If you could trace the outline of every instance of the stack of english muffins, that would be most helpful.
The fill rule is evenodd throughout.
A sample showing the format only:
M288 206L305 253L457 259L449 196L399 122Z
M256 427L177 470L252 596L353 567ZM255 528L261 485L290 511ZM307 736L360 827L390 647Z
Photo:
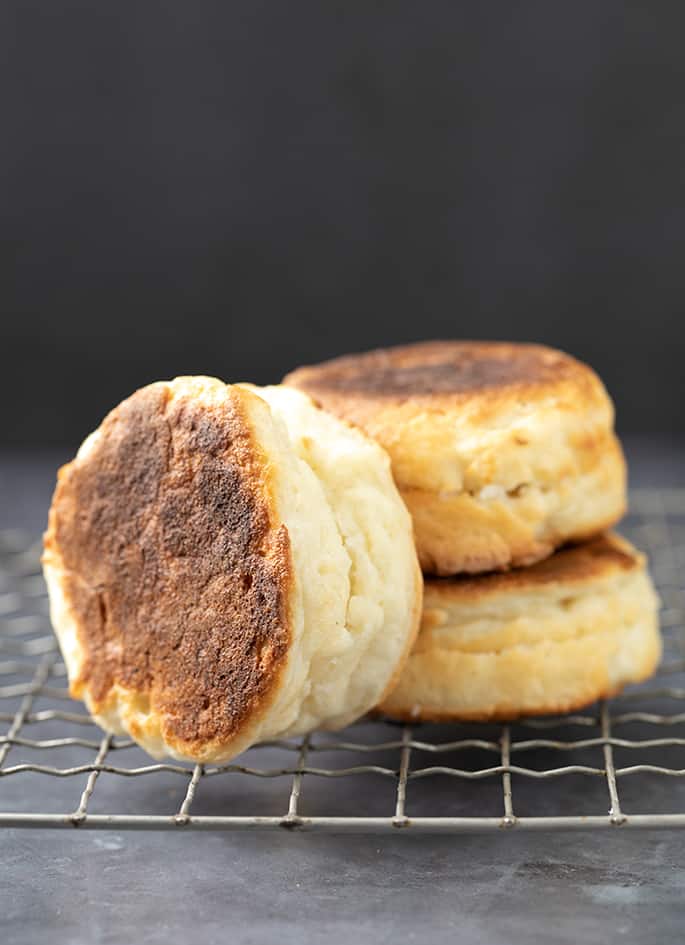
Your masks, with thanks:
M257 742L348 724L373 709L396 719L453 720L507 718L575 709L652 674L660 656L657 603L642 554L609 530L626 511L626 464L613 428L613 406L600 380L589 368L568 356L541 346L475 342L433 342L355 355L294 371L281 385L262 388L197 376L150 384L115 407L59 474L45 537L43 562L53 621L68 671L71 691L108 732L129 735L151 754L205 762L225 761Z
M362 428L390 454L394 479L413 519L418 556L425 576L423 615L419 635L395 689L380 703L383 714L400 719L431 720L501 719L574 710L653 674L661 653L657 616L658 604L642 554L610 530L626 510L626 468L621 446L615 434L613 405L600 379L589 367L563 353L539 345L448 341L417 344L344 357L290 373L283 382L307 393L324 409Z

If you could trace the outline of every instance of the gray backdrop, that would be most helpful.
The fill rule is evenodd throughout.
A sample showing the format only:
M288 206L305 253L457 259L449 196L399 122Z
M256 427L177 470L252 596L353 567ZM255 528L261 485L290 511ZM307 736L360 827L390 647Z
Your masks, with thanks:
M222 0L96 3L86 0L4 0L0 6L0 315L2 327L0 422L4 444L76 444L115 402L146 381L179 373L213 373L228 379L276 380L293 365L350 350L432 336L529 339L559 345L596 365L616 398L622 430L683 432L685 189L685 5L681 2L370 2Z

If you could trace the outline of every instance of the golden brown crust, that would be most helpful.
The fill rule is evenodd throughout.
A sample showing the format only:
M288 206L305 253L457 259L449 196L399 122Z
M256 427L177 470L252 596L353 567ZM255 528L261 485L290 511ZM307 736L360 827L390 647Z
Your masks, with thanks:
M412 516L419 559L425 573L441 575L482 572L524 566L544 558L567 541L594 535L618 522L625 509L625 461L613 428L613 406L601 381L590 368L566 354L538 345L499 342L437 341L368 352L298 369L286 377L285 383L305 391L330 412L361 427L389 452L394 478Z
M557 389L570 382L576 387L582 386L591 397L598 379L590 368L565 353L541 345L480 341L429 341L339 357L317 365L301 367L286 376L284 383L302 389L327 409L352 421L362 422L362 416L393 405L402 407L409 401L417 408L450 409L466 402L480 401L484 409L495 409L500 398L539 396L544 389Z
M85 655L80 675L71 683L74 696L88 695L93 712L105 707L117 686L143 694L160 716L163 737L181 751L198 757L214 745L229 743L243 724L268 703L284 664L290 637L288 602L293 576L288 532L275 516L268 480L268 468L248 422L245 402L254 395L220 385L222 392L207 405L183 394L172 397L169 385L160 382L137 392L108 415L89 449L60 471L45 540L46 555L64 569L64 590L77 621L79 642Z
M545 559L526 567L476 576L458 576L450 578L426 578L425 584L432 594L444 599L477 600L489 596L538 588L545 585L561 584L568 586L593 580L617 571L636 571L644 568L644 557L618 535L607 533L579 544L568 545Z

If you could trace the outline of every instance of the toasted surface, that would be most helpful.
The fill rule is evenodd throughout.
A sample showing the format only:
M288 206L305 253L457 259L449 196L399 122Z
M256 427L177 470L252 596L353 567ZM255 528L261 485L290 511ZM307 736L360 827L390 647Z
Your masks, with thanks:
M475 576L465 576L449 579L430 579L425 583L430 587L431 599L458 602L490 600L499 595L561 589L565 592L577 585L582 586L620 572L638 572L644 570L645 558L626 539L616 533L606 533L581 543L566 546L547 558L527 567Z
M625 511L625 462L613 428L613 406L599 378L590 368L566 354L542 346L507 343L442 341L416 344L344 357L295 371L284 382L307 392L327 410L360 426L386 448L391 458L394 477L413 517L419 558L425 572L438 574L473 573L533 563L570 539L588 537L614 524Z
M480 397L484 411L494 407L493 397L508 399L514 393L538 397L544 388L557 389L570 381L575 387L580 384L586 385L588 396L593 397L594 377L587 367L566 354L541 345L482 341L429 341L339 357L318 365L296 369L287 376L286 383L306 389L314 397L330 404L338 397L340 413L355 411L354 399L358 396L361 410L370 401L401 406L410 398L414 403L433 408L450 408L457 404L472 403Z
M392 481L387 457L373 441L315 407L303 394L288 390L282 405L276 391L267 399L259 391L206 378L180 378L143 388L118 406L83 444L75 460L60 471L45 538L44 569L50 594L52 620L67 664L72 694L84 699L97 720L109 731L129 734L153 755L169 754L198 761L224 761L256 741L321 727L340 727L368 710L382 695L412 643L418 626L422 588L408 514ZM335 490L329 471L318 469L301 446L308 430L338 453ZM345 507L355 489L357 502L370 514L363 534ZM391 543L394 556L390 567L385 560Z
M395 718L432 720L505 719L570 711L612 694L629 682L637 682L653 674L660 657L661 645L657 619L658 602L648 574L644 557L620 536L608 535L556 552L552 557L531 567L505 573L469 578L437 579L426 581L422 624L417 641L395 690L382 702L381 711Z
M199 754L217 744L229 744L274 689L290 640L289 598L294 580L288 532L278 516L264 458L248 416L250 394L207 379L188 379L169 385L161 383L140 390L112 412L72 463L61 470L45 542L47 565L59 569L61 591L76 624L82 659L71 683L73 695L87 695L93 713L104 714L118 688L139 694L142 708L151 698L166 740L182 754Z

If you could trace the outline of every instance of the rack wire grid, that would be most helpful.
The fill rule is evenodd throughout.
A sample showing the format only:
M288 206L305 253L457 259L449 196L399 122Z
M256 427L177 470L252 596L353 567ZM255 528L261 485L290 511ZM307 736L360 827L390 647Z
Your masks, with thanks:
M369 832L409 828L409 832L469 832L508 829L685 828L685 590L681 573L685 559L685 494L685 490L635 491L622 531L648 553L661 598L665 656L657 678L579 714L494 725L402 725L367 719L340 733L315 733L301 739L272 742L252 748L235 763L221 766L154 763L130 741L102 734L80 705L69 701L65 670L49 624L46 592L40 570L40 543L17 531L0 531L0 720L8 726L0 741L0 826L141 829L228 829L287 828Z

